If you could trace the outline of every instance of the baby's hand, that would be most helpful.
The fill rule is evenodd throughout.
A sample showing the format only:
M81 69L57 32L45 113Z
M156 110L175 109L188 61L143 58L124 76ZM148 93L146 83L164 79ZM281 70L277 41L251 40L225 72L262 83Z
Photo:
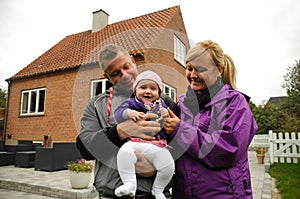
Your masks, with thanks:
M130 108L127 112L129 118L136 122L137 121L140 119L143 119L143 116L146 115L142 112L139 112L134 110L130 110Z
M170 116L169 115L169 114L167 109L165 108L161 108L160 111L161 117L165 118Z

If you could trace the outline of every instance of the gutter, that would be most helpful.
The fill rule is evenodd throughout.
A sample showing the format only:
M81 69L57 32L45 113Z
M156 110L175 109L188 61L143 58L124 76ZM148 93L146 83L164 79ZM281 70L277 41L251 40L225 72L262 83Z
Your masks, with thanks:
M3 138L5 141L6 137L6 130L7 126L8 110L8 106L10 91L10 80L8 79L4 81L7 81L8 85L7 97L6 102L6 108L5 112L4 125Z

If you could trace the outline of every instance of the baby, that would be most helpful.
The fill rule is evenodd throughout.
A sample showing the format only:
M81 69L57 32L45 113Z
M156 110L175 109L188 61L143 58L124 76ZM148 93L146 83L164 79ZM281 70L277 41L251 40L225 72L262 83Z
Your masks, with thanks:
M151 193L155 196L156 199L164 199L166 198L163 192L165 188L171 180L174 173L174 161L168 149L169 147L166 140L168 135L162 130L155 135L156 140L152 141L134 137L130 138L120 149L117 156L118 169L123 185L115 189L115 195L119 197L126 195L133 197L135 194L137 187L137 182L135 174L135 164L137 159L133 151L138 151L142 154L153 164L157 171L157 173L153 184ZM148 112L156 113L159 116L158 121L163 123L163 118L168 117L167 107L163 100L159 97L162 92L162 82L160 77L155 73L149 70L139 74L134 82L133 87L134 95L118 107L114 112L115 118L118 123L131 119L135 121L140 119Z

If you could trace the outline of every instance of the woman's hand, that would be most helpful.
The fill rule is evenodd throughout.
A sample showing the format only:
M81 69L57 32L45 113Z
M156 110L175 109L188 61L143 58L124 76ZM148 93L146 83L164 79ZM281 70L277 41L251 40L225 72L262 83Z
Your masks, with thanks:
M169 117L169 113L167 109L165 108L161 108L160 111L161 118L162 116L164 118Z
M154 176L156 172L155 167L151 164L149 160L144 157L140 152L136 151L135 150L135 154L137 158L137 162L135 164L135 170L137 174L138 175L142 177L150 177Z
M180 120L168 107L167 109L169 113L169 117L165 118L164 127L164 129L167 134L171 134L175 129L178 124L179 124Z

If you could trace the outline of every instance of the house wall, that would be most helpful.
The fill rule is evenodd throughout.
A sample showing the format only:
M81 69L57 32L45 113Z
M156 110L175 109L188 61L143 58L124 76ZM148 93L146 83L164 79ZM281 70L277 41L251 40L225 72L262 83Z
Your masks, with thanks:
M104 78L103 73L103 72L98 65L92 65L94 66L89 65L91 66L82 66L77 72L76 78L74 81L73 93L71 94L73 95L72 100L72 115L74 122L73 124L77 132L79 132L81 127L80 121L83 114L83 112L91 96L91 82L92 80L96 80L100 78Z
M13 81L10 85L11 86L9 95L8 118L6 134L11 133L14 139L24 140L28 139L33 140L42 140L45 133L51 136L53 141L67 141L74 140L74 138L77 134L72 115L72 99L73 83L77 73L75 69L74 71L69 71L35 77ZM22 90L27 90L46 87L45 110L45 114L41 116L20 116L21 96Z
M79 69L49 74L31 78L16 80L11 83L11 87L9 95L8 118L6 134L11 133L14 139L23 140L42 140L45 133L51 136L53 141L74 141L80 129L80 120L84 110L90 98L91 86L91 80L102 78L103 71L97 66L93 66L83 66ZM45 114L41 116L20 116L21 96L21 92L24 90L28 90L46 87ZM160 75L164 83L171 85L177 89L177 95L181 93L180 86L185 84L185 78L183 78L182 74L173 68L172 63L164 65L159 64L160 67L156 67L157 63L144 64L144 60L136 60L138 71L141 72L145 70L152 70ZM159 57L161 59L156 62L168 60L170 59L165 51L163 55L159 53L155 51L149 51L149 57ZM157 53L161 55L157 56Z
M165 29L160 30L160 33L156 40L151 44L150 48L147 48L144 54L145 56L145 65L139 65L139 72L146 70L150 68L155 72L161 77L163 82L177 89L177 96L185 93L188 85L188 82L185 77L185 67L178 62L174 58L174 35L180 39L184 43L186 47L186 51L190 49L189 42L182 17L180 8L177 13L172 17ZM150 62L152 66L147 66Z
M74 141L80 129L80 121L83 112L90 98L91 86L91 80L100 79L103 72L97 65L90 65L88 66L83 66L78 69L68 70L35 77L21 79L12 81L10 86L8 113L6 134L11 133L14 139L25 140L42 140L45 133L51 135L53 141ZM180 10L170 21L167 28L163 30L157 40L148 48L144 51L144 57L136 57L137 68L139 72L147 70L152 70L160 75L164 83L176 88L177 92L177 96L183 94L186 90L188 83L185 77L185 68L174 59L174 33L178 37L186 44L187 50L189 49L189 44ZM42 116L20 116L21 94L22 90L27 90L46 87L45 114Z
M161 78L163 82L164 83L175 88L177 92L177 94L176 92L177 97L185 92L187 88L188 83L185 77L185 68L179 64L179 63L174 60L174 54L168 51L160 50L156 49L152 49L146 52L145 55L145 60L149 63L140 65L138 67L139 72L141 72L147 70L151 70L157 73Z

